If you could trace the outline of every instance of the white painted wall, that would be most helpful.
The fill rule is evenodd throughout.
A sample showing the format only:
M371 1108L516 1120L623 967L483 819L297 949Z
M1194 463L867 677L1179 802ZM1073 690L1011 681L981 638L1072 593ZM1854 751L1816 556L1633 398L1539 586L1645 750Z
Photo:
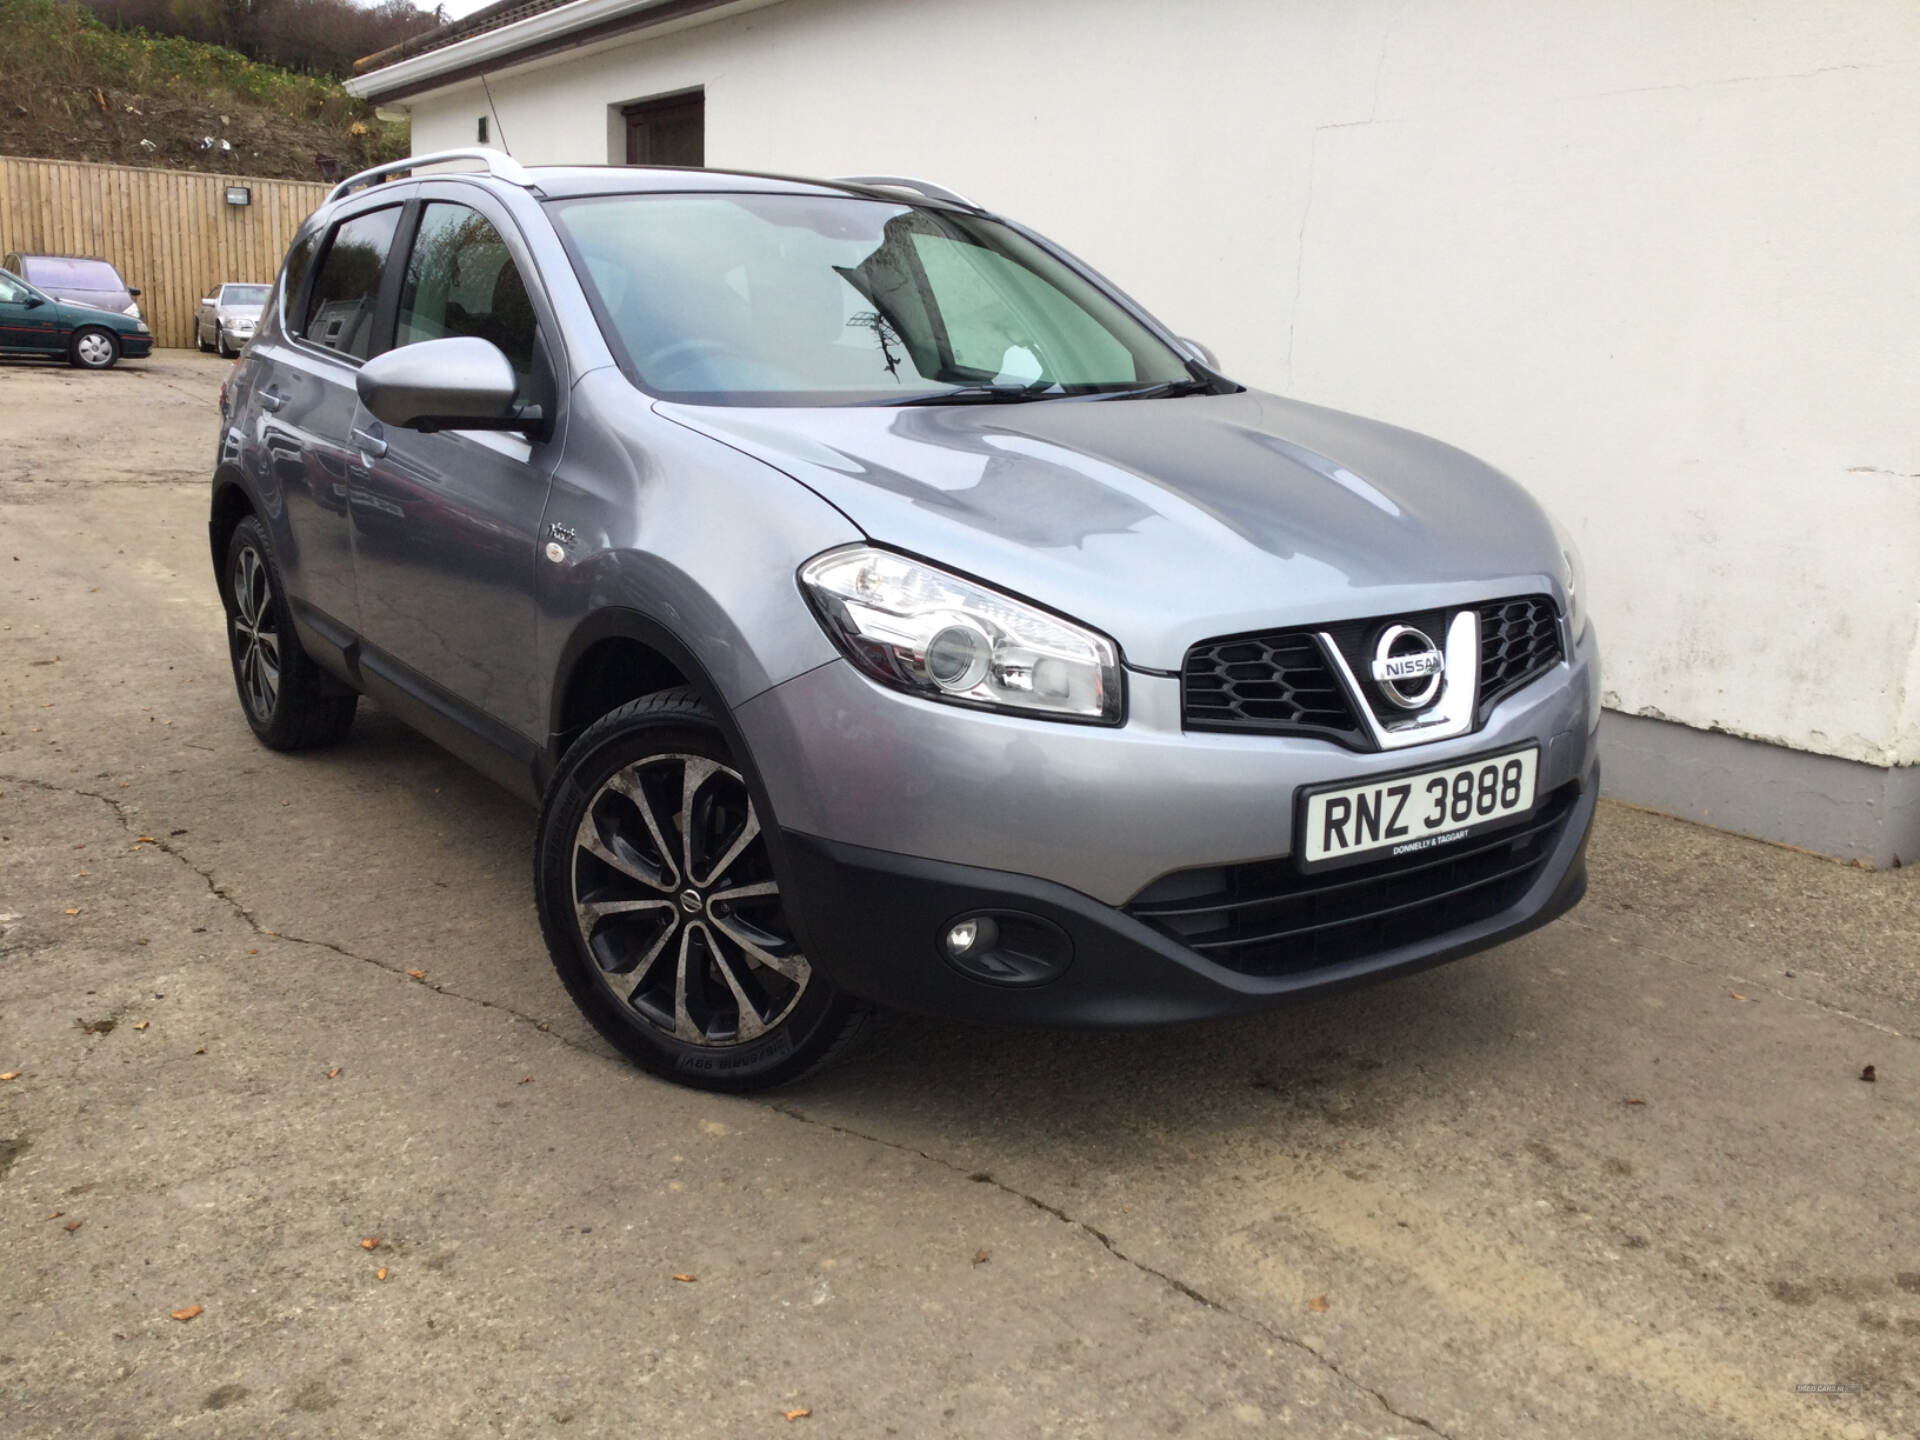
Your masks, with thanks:
M1102 0L786 0L769 8L492 77L502 130L527 163L609 160L608 105L704 85L710 165L815 175L889 171L931 176L1023 219L1089 259L1179 330L1213 344L1236 379L1426 430L1483 456L1524 480L1576 531L1586 554L1613 706L1881 765L1920 762L1920 7L1903 0L1190 0L1178 5ZM486 101L475 83L413 101L416 150L471 143Z

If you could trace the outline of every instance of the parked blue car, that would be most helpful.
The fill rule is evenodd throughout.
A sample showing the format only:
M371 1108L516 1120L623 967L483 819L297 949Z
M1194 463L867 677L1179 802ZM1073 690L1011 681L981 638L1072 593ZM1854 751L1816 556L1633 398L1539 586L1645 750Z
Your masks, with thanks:
M150 354L153 342L149 327L140 318L54 298L10 272L0 271L0 354L64 356L76 368L107 369L123 357L144 358Z

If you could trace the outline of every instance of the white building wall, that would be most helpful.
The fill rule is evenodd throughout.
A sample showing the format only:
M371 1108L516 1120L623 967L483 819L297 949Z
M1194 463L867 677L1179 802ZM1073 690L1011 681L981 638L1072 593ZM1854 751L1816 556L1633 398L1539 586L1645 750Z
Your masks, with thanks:
M1598 5L1560 0L1191 0L1179 5L1102 0L790 0L731 19L620 43L492 77L499 131L530 164L609 160L609 106L696 86L706 88L708 164L807 175L892 172L932 176L1038 227L1106 272L1175 328L1212 344L1236 379L1435 433L1498 464L1528 484L1579 535L1588 563L1612 707L1880 765L1920 762L1920 9L1909 0L1654 0ZM486 99L475 83L414 100L415 150L471 143Z

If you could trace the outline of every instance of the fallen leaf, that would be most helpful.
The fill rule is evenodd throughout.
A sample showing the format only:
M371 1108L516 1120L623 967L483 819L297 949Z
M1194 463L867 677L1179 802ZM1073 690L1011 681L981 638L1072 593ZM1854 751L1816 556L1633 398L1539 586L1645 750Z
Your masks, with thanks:
M149 1028L150 1022L144 1020L135 1024L132 1028L137 1031L143 1031Z
M380 1242L378 1237L368 1237L361 1240L360 1245L364 1250L371 1251L377 1248Z
M193 1304L183 1308L170 1311L171 1318L181 1322L190 1321L203 1313L204 1307L199 1304Z
M532 1082L534 1077L530 1074L528 1074L523 1076L518 1083L523 1085Z
M81 1220L69 1220L66 1224L59 1227L70 1235L88 1222Z
M1623 1100L1623 1104L1631 1106L1643 1106L1648 1103L1644 1098L1636 1097L1630 1097Z
M406 972L409 977L418 980L425 980L425 972L417 969L411 969Z
M1307 1307L1310 1312L1317 1313L1326 1313L1330 1307L1328 1296L1320 1295L1309 1300Z
M376 1280L384 1282L388 1278L389 1270L387 1267L381 1267L376 1270Z
M259 952L257 948L253 947L249 947L246 953L249 955L257 955Z
M977 1250L971 1262L976 1266L988 1263L990 1256L986 1249Z
M789 1410L783 1412L785 1420L790 1423L796 1420L809 1417L811 1413L811 1409L802 1407Z
M1877 1083L1877 1074L1875 1065L1869 1064L1863 1067L1859 1077L1861 1081L1869 1083Z
M696 1275L685 1273L675 1273L672 1278L677 1282L688 1283L694 1283L697 1279Z
M76 907L64 909L64 914L68 916L74 916L80 913L80 909Z
M338 1078L341 1073L341 1067L335 1067L330 1069L326 1073L326 1078L330 1080Z
M0 1081L10 1081L19 1078L22 1072L13 1071L0 1073Z
M549 1031L549 1024L545 1022L540 1022L537 1027L539 1031L544 1033Z
M1730 996L1737 1001L1745 1001L1749 998L1738 992L1733 992L1729 991Z
M157 843L152 836L145 835L139 835L136 840L135 844L153 844Z
M52 1212L45 1218L49 1221L60 1218L65 1213L57 1210Z
M197 1048L194 1053L196 1055L205 1055L207 1052L206 1047Z

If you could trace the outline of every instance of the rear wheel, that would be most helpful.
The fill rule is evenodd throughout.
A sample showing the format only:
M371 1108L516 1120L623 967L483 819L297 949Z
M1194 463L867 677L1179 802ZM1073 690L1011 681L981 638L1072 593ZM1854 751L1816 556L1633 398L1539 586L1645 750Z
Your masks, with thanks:
M117 363L120 353L119 342L112 332L98 327L87 327L79 330L71 337L68 352L70 362L74 367L103 370Z
M249 724L258 738L272 749L291 751L331 744L342 738L351 726L359 697L324 675L301 648L291 622L291 614L263 526L251 515L239 522L230 541L223 594L227 609L229 648L237 688Z
M536 850L536 891L545 937L555 965L574 1000L601 1034L644 1068L685 1085L743 1092L792 1080L843 1054L862 1028L866 1009L839 993L810 962L792 932L748 780L704 706L687 690L673 690L631 702L595 723L569 751L542 807Z

